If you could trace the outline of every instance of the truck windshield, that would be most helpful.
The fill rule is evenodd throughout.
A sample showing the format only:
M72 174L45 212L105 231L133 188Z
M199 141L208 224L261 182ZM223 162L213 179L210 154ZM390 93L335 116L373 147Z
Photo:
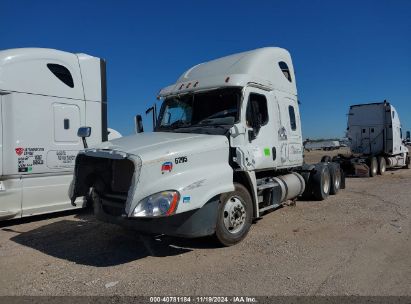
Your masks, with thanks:
M219 89L211 91L199 93L189 94L167 98L163 103L160 112L158 120L158 124L155 131L187 132L198 133L212 133L209 129L220 129L217 133L224 134L232 125L238 121L241 91L239 88L234 89Z

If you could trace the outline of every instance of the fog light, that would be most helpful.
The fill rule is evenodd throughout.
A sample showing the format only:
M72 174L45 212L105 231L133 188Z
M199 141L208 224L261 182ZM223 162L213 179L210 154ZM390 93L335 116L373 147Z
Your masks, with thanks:
M178 203L180 196L177 191L165 191L148 196L140 201L134 210L132 216L135 217L155 217L168 216L174 214L177 208Z

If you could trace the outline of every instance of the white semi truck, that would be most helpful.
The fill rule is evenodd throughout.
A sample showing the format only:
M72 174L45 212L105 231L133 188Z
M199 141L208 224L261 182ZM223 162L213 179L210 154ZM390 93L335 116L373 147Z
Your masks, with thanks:
M154 132L137 134L101 144L83 151L77 157L71 197L72 201L92 191L95 213L98 219L130 227L145 232L190 237L214 235L221 244L228 246L241 241L246 235L253 221L267 211L278 207L288 200L293 200L302 195L322 200L330 194L335 194L345 184L337 163L304 164L301 126L295 76L290 54L285 49L269 47L233 55L197 65L184 72L176 83L161 90L158 97L163 100L159 113L154 119L155 125ZM91 128L85 127L78 132L85 139ZM140 116L136 123L138 130L142 132Z
M385 100L384 102L353 105L349 108L347 134L352 155L338 155L331 160L339 163L346 175L361 176L367 176L372 177L378 174L384 174L387 168L410 168L410 158L409 151L405 144L406 140L403 137L399 115L393 105ZM330 161L331 157L325 155L321 161Z
M107 112L105 60L84 54L73 54L52 49L30 48L0 50L0 220L23 217L74 208L67 194L72 177L76 156L79 150L84 148L81 140L77 136L78 127L86 124L94 127L89 140L89 144L96 144L107 140ZM77 201L77 208L82 207L85 199L81 197Z

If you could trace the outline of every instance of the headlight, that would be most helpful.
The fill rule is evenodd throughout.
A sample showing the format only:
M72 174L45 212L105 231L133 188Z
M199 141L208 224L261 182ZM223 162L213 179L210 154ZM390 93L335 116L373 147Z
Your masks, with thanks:
M151 217L168 216L174 214L177 208L178 203L180 196L177 191L165 191L148 196L140 201L134 210L132 216L135 217Z

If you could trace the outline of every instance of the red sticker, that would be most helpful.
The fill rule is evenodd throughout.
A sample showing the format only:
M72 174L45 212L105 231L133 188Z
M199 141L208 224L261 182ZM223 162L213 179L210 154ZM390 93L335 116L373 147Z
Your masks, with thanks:
M21 156L23 154L24 150L24 148L22 148L18 147L20 148L15 148L15 151L18 156Z

